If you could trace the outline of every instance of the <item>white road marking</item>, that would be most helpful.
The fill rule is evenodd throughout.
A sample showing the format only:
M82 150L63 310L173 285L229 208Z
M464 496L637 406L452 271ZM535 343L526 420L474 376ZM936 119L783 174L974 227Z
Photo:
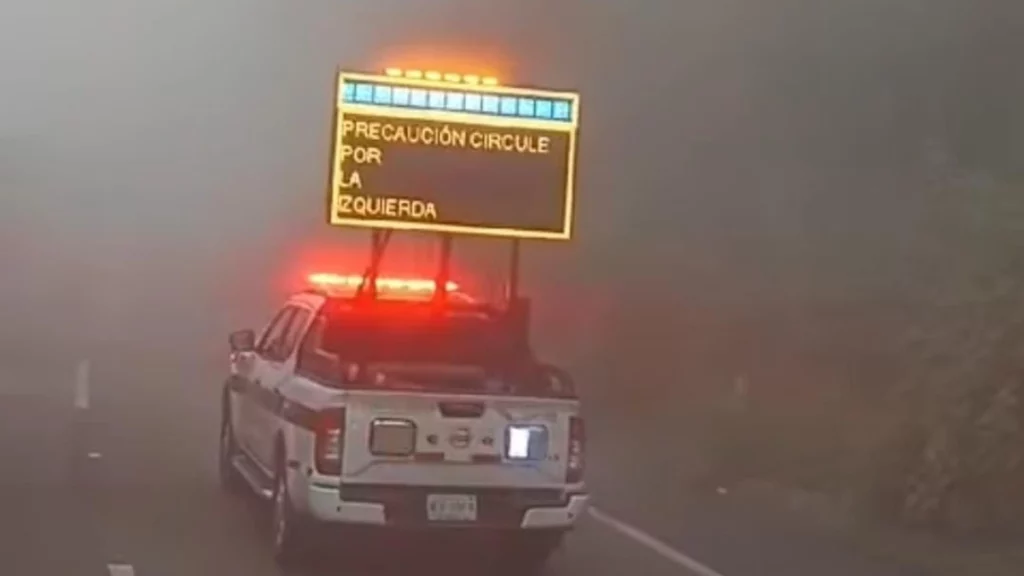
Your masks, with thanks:
M723 575L709 567L697 561L660 540L649 534L609 515L594 507L589 507L589 513L593 518L617 531L621 534L646 547L666 559L698 576L723 576Z
M91 459L100 459L102 456L102 454L98 452L89 452L88 454L88 458Z
M77 367L74 392L74 408L81 410L88 410L90 406L90 400L89 383L91 368L89 360L82 360Z
M108 564L107 566L110 576L134 576L134 569L132 565L124 564Z

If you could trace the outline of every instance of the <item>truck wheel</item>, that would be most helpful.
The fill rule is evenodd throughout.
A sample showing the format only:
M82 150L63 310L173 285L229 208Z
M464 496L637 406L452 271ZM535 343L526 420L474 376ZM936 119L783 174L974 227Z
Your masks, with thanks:
M238 449L230 420L228 408L225 408L220 428L218 463L220 483L225 491L232 494L241 494L246 487L243 479L233 463L234 458L238 455Z
M288 490L284 460L283 455L276 466L272 505L272 523L273 555L276 562L283 567L293 567L305 560L306 544L299 515L294 509Z

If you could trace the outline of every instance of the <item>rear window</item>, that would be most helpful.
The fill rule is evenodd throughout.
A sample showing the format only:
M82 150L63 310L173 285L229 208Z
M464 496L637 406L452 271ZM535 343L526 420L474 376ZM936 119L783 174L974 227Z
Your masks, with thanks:
M457 365L496 369L516 362L514 341L505 326L495 319L480 315L443 315L414 307L401 307L393 309L372 308L329 315L323 334L322 349L345 360L363 363L401 363Z
M573 392L551 384L539 376L530 350L519 345L514 334L498 316L463 311L439 314L428 306L406 303L394 305L379 303L372 306L326 309L313 325L304 345L305 352L301 356L298 370L327 384L342 386L338 362L354 362L388 375L383 381L364 381L345 385L439 392L452 392L564 397Z

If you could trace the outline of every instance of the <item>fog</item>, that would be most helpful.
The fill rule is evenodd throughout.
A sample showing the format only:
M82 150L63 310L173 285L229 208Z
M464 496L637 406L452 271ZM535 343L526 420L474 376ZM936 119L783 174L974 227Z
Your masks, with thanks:
M57 349L71 353L103 342L172 349L183 354L218 352L227 329L260 321L309 253L362 253L364 234L329 229L323 222L334 67L373 70L424 50L493 69L509 82L580 90L583 97L577 236L571 244L529 243L527 284L538 301L539 326L560 325L561 354L579 364L613 339L617 321L653 297L671 318L733 318L805 303L811 296L875 281L862 271L898 268L901 250L911 248L927 182L944 158L987 175L1011 175L1024 153L1019 6L1014 3L925 0L848 2L607 0L488 2L456 0L425 2L318 0L129 1L7 0L0 11L0 186L0 295L6 300L0 329L7 350Z

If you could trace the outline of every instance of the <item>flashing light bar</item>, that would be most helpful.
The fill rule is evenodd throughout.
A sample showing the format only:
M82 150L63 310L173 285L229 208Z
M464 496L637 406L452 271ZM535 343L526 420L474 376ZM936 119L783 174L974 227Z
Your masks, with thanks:
M419 109L466 113L477 115L515 117L526 119L572 123L575 105L570 99L553 97L548 98L484 93L458 88L448 89L432 89L390 85L382 82L356 81L344 83L342 98L343 103L411 109Z
M498 79L490 76L481 76L473 74L443 73L431 70L427 71L412 69L407 70L399 68L387 68L384 73L389 77L414 79L419 80L424 79L434 81L442 81L456 84L460 83L476 85L495 86L499 85Z
M437 283L431 279L403 278L377 277L376 282L377 290L403 290L419 292L435 292ZM342 275L327 273L317 273L309 276L308 280L312 284L325 287L336 287L357 288L363 283L363 277L359 275ZM454 292L459 290L458 284L449 280L446 284L446 292Z

